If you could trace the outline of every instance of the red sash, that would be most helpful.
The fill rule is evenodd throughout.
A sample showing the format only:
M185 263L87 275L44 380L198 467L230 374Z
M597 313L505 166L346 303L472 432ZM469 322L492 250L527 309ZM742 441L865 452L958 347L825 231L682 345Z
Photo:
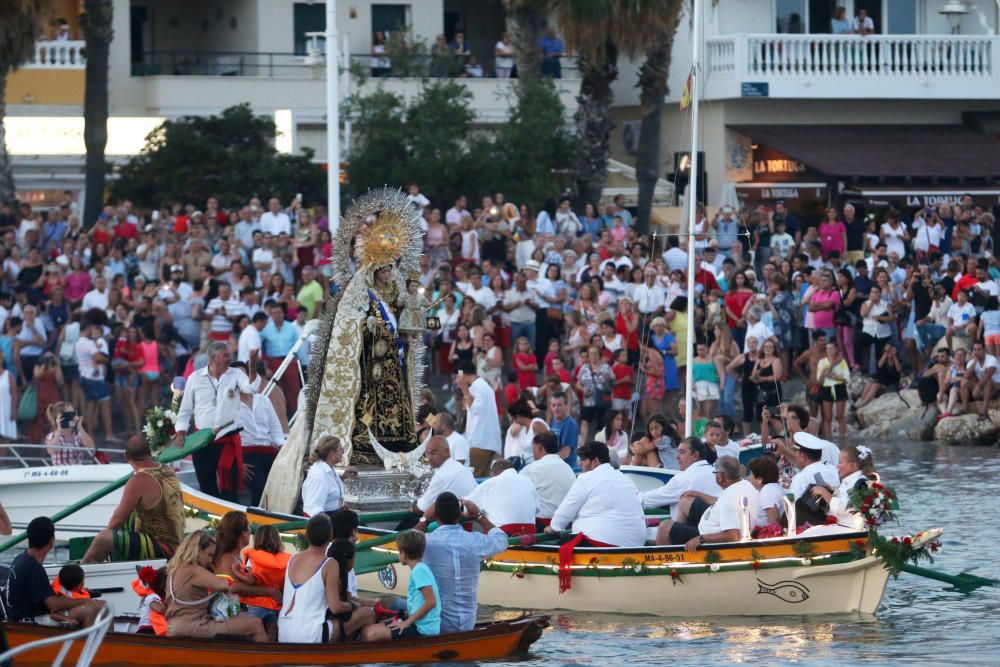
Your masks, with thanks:
M218 485L220 490L230 492L243 490L244 486L243 475L244 477L243 450L240 436L238 432L219 437L215 442L222 445L222 450L217 467ZM231 469L236 466L236 484L238 488L234 488Z
M500 529L509 536L516 537L526 535L532 535L536 534L536 528L534 524L516 523L501 525Z
M582 533L578 533L570 540L559 546L559 589L560 595L571 588L572 574L572 566L575 547L580 546L607 547L611 547L615 546L588 538Z

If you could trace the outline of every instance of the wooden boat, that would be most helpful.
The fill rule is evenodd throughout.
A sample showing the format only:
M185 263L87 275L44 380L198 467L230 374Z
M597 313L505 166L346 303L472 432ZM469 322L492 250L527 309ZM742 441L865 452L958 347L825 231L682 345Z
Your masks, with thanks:
M874 614L884 594L888 573L881 560L866 553L867 533L844 533L812 537L780 538L721 544L707 544L690 554L681 546L630 548L577 548L573 555L571 589L559 593L558 546L512 547L484 564L479 583L479 603L509 608L558 609L687 617L743 615L831 614ZM358 575L359 588L379 594L405 592L409 571L391 563L376 571ZM392 544L373 548L374 554L391 552Z
M548 625L548 617L534 615L512 620L480 625L471 631L438 636L376 643L305 644L253 643L243 639L224 639L198 640L108 631L92 664L112 666L121 665L173 666L182 665L224 666L237 665L341 665L346 664L464 662L502 658L526 652ZM9 622L3 624L9 644L13 648L26 643L67 633L66 629L23 623ZM44 647L18 658L17 664L51 665L60 650L59 645ZM66 658L71 661L76 659L81 646L75 645Z

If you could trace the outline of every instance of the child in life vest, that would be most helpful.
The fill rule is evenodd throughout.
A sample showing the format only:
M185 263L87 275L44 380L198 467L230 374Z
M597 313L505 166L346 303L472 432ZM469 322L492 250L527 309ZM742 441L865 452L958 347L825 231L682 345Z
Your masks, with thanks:
M245 550L243 554L244 560L242 573L234 570L234 576L244 583L250 585L269 587L279 591L283 590L285 574L291 555L283 551L283 545L279 532L272 526L264 525L258 527L254 535L253 542L254 548ZM271 641L277 641L277 620L281 605L279 601L267 596L240 597L240 601L247 606L247 613L261 619Z
M133 590L140 596L139 619L137 633L154 634L160 636L165 636L167 632L167 623L164 615L166 610L164 602L167 573L166 567L155 569L150 566L144 566L139 570L137 579L132 582Z
M91 594L84 586L85 573L78 564L68 564L61 568L56 578L52 583L52 588L56 595L72 599L91 599ZM64 614L57 612L53 612L49 614L50 619L56 622L76 625L77 621Z

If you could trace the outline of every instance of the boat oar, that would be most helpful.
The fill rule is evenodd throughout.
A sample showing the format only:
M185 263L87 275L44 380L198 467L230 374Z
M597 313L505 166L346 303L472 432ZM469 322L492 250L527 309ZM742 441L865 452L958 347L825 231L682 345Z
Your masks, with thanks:
M909 573L950 584L963 592L970 592L980 587L987 586L995 587L1000 585L1000 581L966 573L954 575L906 563L900 566L900 570Z
M183 447L167 446L155 459L160 463L172 463L200 450L215 440L215 432L211 429L204 429L188 435ZM130 472L64 509L57 512L50 517L55 524L105 496L124 486L134 474ZM27 538L28 533L24 532L0 544L0 554L18 544Z
M364 525L372 523L380 523L387 522L394 523L406 519L413 518L419 516L407 510L391 511L359 514L359 524ZM306 519L293 520L269 524L252 524L252 530L255 530L258 525L269 525L281 532L289 532L302 530L306 527L307 521Z

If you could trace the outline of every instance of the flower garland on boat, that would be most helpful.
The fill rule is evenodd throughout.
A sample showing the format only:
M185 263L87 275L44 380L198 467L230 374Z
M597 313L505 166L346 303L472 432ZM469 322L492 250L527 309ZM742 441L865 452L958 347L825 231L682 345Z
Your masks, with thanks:
M905 535L901 537L885 537L879 534L877 528L890 523L897 523L898 498L893 490L876 481L867 486L853 489L849 493L849 506L862 517L863 522L868 528L869 537L867 547L870 552L876 555L883 561L883 565L893 578L897 577L907 563L915 564L922 560L933 562L933 555L941 546L937 538L923 532L915 536Z
M158 406L148 409L144 415L145 421L142 431L154 455L169 445L175 434L174 422L176 418L176 412Z

